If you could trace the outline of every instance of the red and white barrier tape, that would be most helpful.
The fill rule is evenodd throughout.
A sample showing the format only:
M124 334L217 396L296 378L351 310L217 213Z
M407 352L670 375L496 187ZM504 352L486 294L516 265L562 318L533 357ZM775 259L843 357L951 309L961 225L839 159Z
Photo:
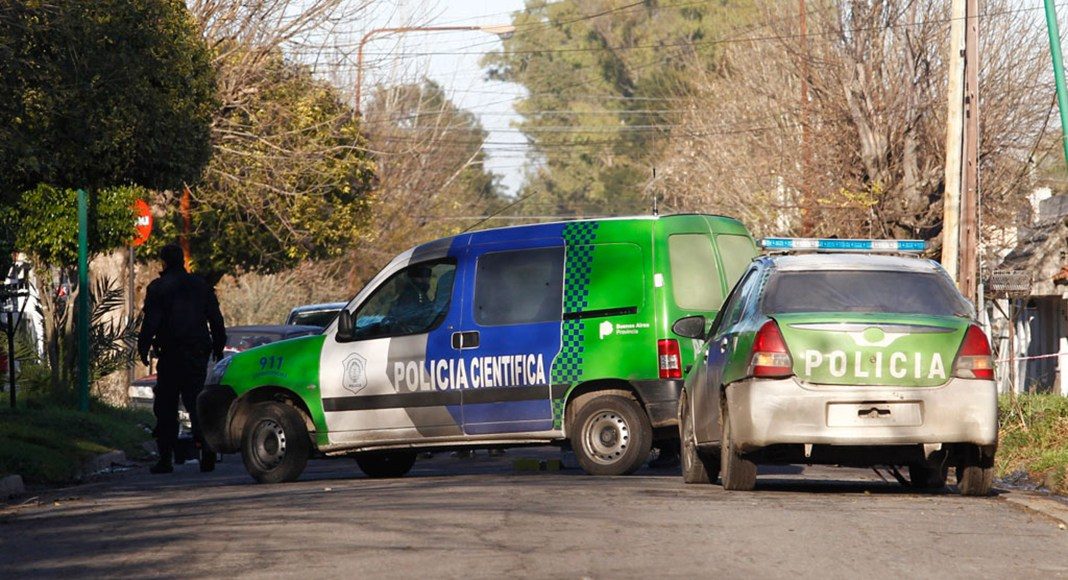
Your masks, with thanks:
M999 359L993 362L998 363L1004 363L1018 361L1043 359L1060 357L1063 356L1068 357L1068 353L1055 353L1051 354L1038 355Z

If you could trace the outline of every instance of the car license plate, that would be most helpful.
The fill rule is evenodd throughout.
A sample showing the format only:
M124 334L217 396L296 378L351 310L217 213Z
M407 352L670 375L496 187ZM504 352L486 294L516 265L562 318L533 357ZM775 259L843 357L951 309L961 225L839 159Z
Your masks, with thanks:
M919 426L923 424L922 409L920 402L864 402L860 403L829 403L827 407L827 427L902 426Z

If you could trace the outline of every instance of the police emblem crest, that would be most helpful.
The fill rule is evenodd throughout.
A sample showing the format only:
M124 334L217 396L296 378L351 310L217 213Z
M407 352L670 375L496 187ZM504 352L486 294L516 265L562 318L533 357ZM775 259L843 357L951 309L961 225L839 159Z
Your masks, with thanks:
M342 386L354 394L357 394L367 386L366 363L366 359L359 354L353 353L344 359L343 364L343 369Z

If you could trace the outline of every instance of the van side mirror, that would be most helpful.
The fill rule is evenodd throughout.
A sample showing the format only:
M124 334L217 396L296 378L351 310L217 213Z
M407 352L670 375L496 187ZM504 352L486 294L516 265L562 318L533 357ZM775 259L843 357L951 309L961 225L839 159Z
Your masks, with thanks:
M338 315L337 321L336 340L340 342L346 342L354 340L354 325L352 315L347 309L342 309Z
M706 337L705 332L706 320L705 316L697 315L684 317L677 320L672 327L672 331L676 334L683 337L702 340Z

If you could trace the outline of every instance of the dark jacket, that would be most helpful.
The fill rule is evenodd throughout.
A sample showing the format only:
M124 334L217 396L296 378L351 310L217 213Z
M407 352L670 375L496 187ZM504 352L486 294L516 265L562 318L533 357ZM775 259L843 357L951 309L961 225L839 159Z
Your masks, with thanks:
M165 269L157 279L150 283L147 289L143 312L144 317L138 337L138 351L142 358L146 358L151 347L155 346L161 356L167 356L167 351L181 349L205 353L213 352L217 359L221 358L226 336L223 319L215 293L203 278L189 273L179 266Z

